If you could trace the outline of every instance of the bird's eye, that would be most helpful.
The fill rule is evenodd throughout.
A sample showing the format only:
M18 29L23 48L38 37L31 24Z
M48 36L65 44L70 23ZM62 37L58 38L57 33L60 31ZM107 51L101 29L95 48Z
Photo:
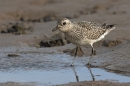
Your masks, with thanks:
M66 22L63 22L63 25L66 25Z

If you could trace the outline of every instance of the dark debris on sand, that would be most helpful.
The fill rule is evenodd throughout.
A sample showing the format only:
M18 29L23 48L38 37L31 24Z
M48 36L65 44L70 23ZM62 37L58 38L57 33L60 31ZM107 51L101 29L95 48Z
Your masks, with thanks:
M22 17L18 20L25 22L46 22L53 21L58 19L58 17L54 15L48 15L41 18L33 19L26 19L23 17Z
M62 46L66 44L70 43L70 42L66 40L66 38L62 35L64 34L60 32L60 33L53 35L50 37L49 38L45 36L45 38L44 39L40 41L38 45L40 46L38 47L51 47L58 46Z
M41 18L37 18L31 19L33 18L27 19L23 17L19 17L21 18L19 20L23 22L47 22L54 21L60 18L64 17L69 19L78 18L79 16L80 15L75 15L71 17L72 16L62 16L50 15L51 14L47 15Z
M31 32L32 28L31 26L26 26L25 24L21 23L14 23L16 24L11 24L11 26L6 28L8 29L6 30L2 30L1 33L13 33L11 34L17 35L26 34L29 29Z
M119 40L106 40L102 42L102 46L110 47L115 46L121 43L121 41Z
M48 47L59 46L63 46L64 44L62 39L55 39L57 40L46 41L42 41L39 43L40 47Z
M17 57L21 55L16 54L9 54L6 56L11 57Z

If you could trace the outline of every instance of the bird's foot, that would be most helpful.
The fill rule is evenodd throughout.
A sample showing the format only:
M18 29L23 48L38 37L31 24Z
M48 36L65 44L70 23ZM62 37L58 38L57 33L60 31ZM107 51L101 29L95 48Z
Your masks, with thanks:
M73 67L74 65L75 64L71 64L70 67Z
M88 62L87 67L91 68L89 67L93 66L89 63Z
M96 55L96 51L94 51L90 54L91 56Z
M93 51L93 55L96 55L96 51Z

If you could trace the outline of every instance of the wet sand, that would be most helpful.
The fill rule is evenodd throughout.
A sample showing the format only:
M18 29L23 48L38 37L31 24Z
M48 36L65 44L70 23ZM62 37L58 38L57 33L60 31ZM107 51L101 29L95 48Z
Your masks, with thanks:
M129 23L130 21L129 16L130 14L129 9L130 5L130 1L126 0L105 0L101 1L93 0L71 0L73 1L67 0L63 1L59 0L18 0L8 1L0 0L0 32L1 30L0 37L0 56L1 54L0 61L0 71L8 71L14 69L14 70L19 69L29 70L29 68L38 70L46 68L47 69L59 68L59 64L62 64L63 69L67 64L67 68L70 62L70 65L73 58L73 52L65 53L67 55L72 59L63 65L64 61L58 60L59 63L58 64L52 64L45 61L44 60L40 61L42 56L39 58L37 58L38 54L48 54L52 55L59 54L65 54L62 52L68 49L72 50L76 46L70 43L65 45L59 44L58 46L48 47L40 47L39 43L42 41L49 42L49 41L61 38L61 34L54 38L54 35L59 33L58 31L53 33L52 30L56 25L56 20L61 17L66 17L74 21L90 21L102 24L106 22L109 24L117 24L116 29L111 32L107 35L105 39L99 42L94 44L94 46L97 52L97 55L93 56L91 61L92 67L101 68L107 71L126 76L130 77L130 50L129 52L130 46L130 38L129 34L130 32L129 27L130 27ZM77 86L82 85L93 86L91 85L98 86L98 85L105 86L103 85L112 86L126 86L130 85L129 82L125 83L116 82L116 83L111 82L107 81L82 81L80 82L75 82L62 85L65 86ZM30 83L4 82L0 82L0 86L27 86L31 84L31 86L36 85L35 83ZM76 58L78 59L86 57L88 59L90 55L91 49L90 45L89 46L81 47L85 55ZM118 43L113 44L113 42L109 43L108 40L113 41L121 41ZM31 54L33 58L26 58L27 54ZM41 63L49 65L47 67ZM86 67L87 61L84 64ZM106 43L108 44L104 44L104 40ZM15 54L17 55L10 55ZM33 54L35 57L34 59ZM37 55L34 54L37 53Z

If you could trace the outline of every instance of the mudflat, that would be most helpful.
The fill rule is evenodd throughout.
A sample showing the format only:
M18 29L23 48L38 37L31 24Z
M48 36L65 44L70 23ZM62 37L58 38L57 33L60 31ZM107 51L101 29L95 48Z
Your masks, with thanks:
M130 0L63 0L24 0L0 0L0 32L1 30L0 37L0 71L21 70L28 70L32 69L37 70L49 70L47 71L69 68L69 63L70 65L73 58L75 45L68 42L64 43L63 36L63 34L58 31L53 33L52 30L56 25L56 20L59 18L64 17L68 18L72 21L91 21L97 23L101 25L105 22L109 24L116 24L116 28L106 36L104 40L94 44L94 46L98 54L92 57L91 62L93 68L100 68L105 70L111 72L125 76L130 77L130 38L130 29L129 31L130 23L129 25L130 19L130 10L129 12L130 4ZM64 83L57 86L99 86L97 85L104 86L129 86L130 82L124 82L126 83L118 82L113 82L106 80L102 81L102 80L96 81L86 81L74 82L67 84ZM35 81L33 82L26 82L10 81L4 82L0 81L0 86L33 86L37 85ZM79 54L76 58L78 59L86 57L88 59L90 56L91 48L88 44L88 46L81 47L83 52L79 50ZM63 58L54 59L57 55L59 53L61 58L63 53ZM52 59L48 56L50 59L44 59L44 56L51 55ZM63 59L69 58L71 59L67 62ZM86 68L87 61L83 64ZM42 84L47 86L51 84Z

